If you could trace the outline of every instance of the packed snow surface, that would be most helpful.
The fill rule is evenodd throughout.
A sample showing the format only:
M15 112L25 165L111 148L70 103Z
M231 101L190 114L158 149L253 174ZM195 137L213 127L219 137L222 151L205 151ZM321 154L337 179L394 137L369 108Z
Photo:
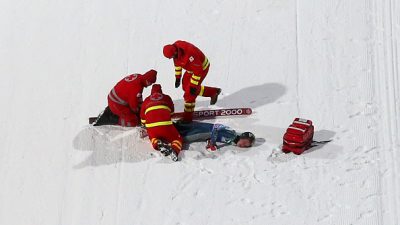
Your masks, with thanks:
M119 225L187 225L314 224L393 225L400 224L400 80L399 75L400 55L400 3L395 0L266 0L168 1L146 0L95 1L3 0L0 4L0 95L2 99L0 122L0 225L86 225L90 224ZM143 73L152 68L158 70L158 82L174 100L178 111L183 111L182 89L174 89L174 68L172 62L162 56L162 47L177 40L184 40L194 43L208 56L212 66L204 84L223 88L222 94L216 106L209 106L209 99L199 98L196 109L238 107L251 107L255 113L251 116L222 118L207 121L227 125L239 131L253 131L257 137L256 146L247 150L227 145L214 154L205 152L205 143L190 144L180 156L182 161L174 163L153 151L148 141L140 139L137 129L108 126L95 128L87 125L87 118L98 114L107 104L107 94L117 81L130 73ZM313 148L299 156L279 153L283 133L295 117L311 119L316 127L315 140L333 140L327 144Z

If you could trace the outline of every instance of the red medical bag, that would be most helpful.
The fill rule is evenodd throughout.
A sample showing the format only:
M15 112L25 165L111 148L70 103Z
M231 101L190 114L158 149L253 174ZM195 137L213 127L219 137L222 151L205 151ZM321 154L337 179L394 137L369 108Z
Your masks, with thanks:
M313 140L314 128L311 120L296 118L291 125L287 128L286 132L283 137L283 142L282 151L286 153L292 152L298 155L302 153L306 150L311 147L311 144Z

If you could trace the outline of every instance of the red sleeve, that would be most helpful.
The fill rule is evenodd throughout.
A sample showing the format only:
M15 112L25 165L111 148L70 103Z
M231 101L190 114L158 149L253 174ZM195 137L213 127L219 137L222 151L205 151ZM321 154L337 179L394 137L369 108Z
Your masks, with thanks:
M167 103L168 101L168 106L171 110L171 113L174 113L174 105L172 100L170 96L168 95L166 95Z
M145 100L147 100L146 98L142 105L140 112L140 115L141 123L144 124L146 123L146 119L145 115L146 105L147 101Z
M131 110L135 113L139 113L138 100L136 96L131 96L128 103Z
M142 97L143 87L141 83L142 82L135 82L134 84L133 82L129 88L128 96L129 96L128 102L129 106L134 113L139 113L139 107L142 102Z
M194 45L190 43L183 41L177 41L176 44L177 48L183 49L184 54L180 58L178 53L178 57L176 61L178 65L182 65L183 68L194 73L196 75L202 74L204 70L206 70L209 65L208 59L207 59L202 51Z
M178 65L177 64L174 58L175 75L175 76L177 79L181 79L182 73L182 67Z
M175 61L174 59L175 66L176 65L180 66L178 65L185 66L189 62L189 58L192 53L192 47L193 45L187 42L183 41L177 41L173 44L178 48L178 57ZM181 56L179 51L183 51L184 52L183 56Z

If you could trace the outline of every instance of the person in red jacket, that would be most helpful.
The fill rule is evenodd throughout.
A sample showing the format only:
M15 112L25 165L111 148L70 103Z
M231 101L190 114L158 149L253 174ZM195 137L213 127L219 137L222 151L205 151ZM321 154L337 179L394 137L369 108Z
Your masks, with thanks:
M171 115L174 111L174 107L173 102L170 96L162 93L161 85L157 84L153 84L151 92L151 95L146 98L143 103L141 109L140 115L142 124L145 126L150 140L154 149L156 150L160 150L161 144L168 144L173 150L175 154L171 154L172 158L175 161L179 159L177 157L182 148L182 141L183 141L181 136L173 124L171 119Z
M171 59L172 57L175 67L175 88L179 87L181 83L182 69L186 70L183 76L182 83L182 88L184 92L184 114L183 121L191 122L197 96L209 97L211 98L210 103L212 105L216 103L221 90L220 88L205 86L201 85L207 74L210 67L210 63L208 59L201 50L189 42L179 40L172 44L165 45L163 49L163 53L165 57Z
M108 107L110 111L114 114L118 116L118 125L124 126L131 127L139 125L140 121L138 117L140 112L140 107L142 103L142 96L143 88L147 87L151 85L156 82L157 75L157 71L153 70L150 70L143 75L139 74L132 74L125 77L115 85L108 95Z

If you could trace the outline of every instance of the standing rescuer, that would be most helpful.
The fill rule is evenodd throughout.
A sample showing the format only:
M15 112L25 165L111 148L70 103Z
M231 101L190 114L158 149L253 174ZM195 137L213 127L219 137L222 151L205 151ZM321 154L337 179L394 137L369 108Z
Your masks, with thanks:
M201 50L189 42L179 40L172 44L165 45L163 49L163 53L166 58L173 59L175 70L175 88L177 88L181 85L182 70L185 70L182 81L182 88L184 92L184 115L183 120L186 122L191 122L193 117L193 113L197 96L209 97L211 98L210 103L212 105L216 103L218 99L218 95L222 92L220 88L204 86L201 84L207 75L210 67L210 63L208 59Z

